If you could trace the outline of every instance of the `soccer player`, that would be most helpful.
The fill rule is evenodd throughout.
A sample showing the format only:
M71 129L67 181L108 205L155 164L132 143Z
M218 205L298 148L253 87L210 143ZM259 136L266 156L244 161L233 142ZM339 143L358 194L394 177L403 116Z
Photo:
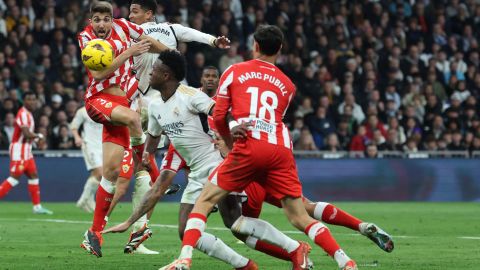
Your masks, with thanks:
M130 7L130 13L129 18L131 22L140 25L146 35L160 42L171 49L176 49L179 42L189 42L193 41L224 49L229 48L230 41L224 37L216 37L178 24L160 23L155 22L155 13L157 5L155 0L132 0ZM127 94L132 101L140 91L141 97L133 103L133 108L138 107L141 113L143 126L147 126L147 111L148 105L153 98L159 95L159 91L150 91L149 78L154 63L158 58L158 53L147 53L134 57L136 76L138 80L138 91L133 94ZM159 174L154 155L149 155L148 160L151 165L147 173L141 167L136 167L134 191L132 197L132 205L135 210L140 200L150 188L150 183L155 181ZM151 211L149 214L141 217L132 227L132 231L129 240L124 249L125 253L159 254L145 248L141 243L151 236L152 232L148 227L148 220L151 215ZM111 212L120 199L127 191L130 180L129 178L119 178L116 185L116 190L110 208L109 212Z
M88 115L85 107L81 107L77 111L70 125L71 130L74 137L74 141L76 146L81 148L86 166L90 174L86 182L82 193L76 204L80 208L87 212L91 213L95 208L95 193L98 187L102 174L102 125L93 121ZM82 126L83 130L80 136L79 130Z
M337 261L340 269L345 270L357 269L356 263L345 254L331 235L327 227L320 222L310 217L306 211L302 201L302 187L297 175L296 166L292 151L289 132L282 119L295 93L295 87L288 77L281 72L274 64L280 52L283 40L283 34L279 28L274 26L260 26L254 34L253 54L254 60L232 65L222 75L217 95L217 103L214 114L215 126L227 145L234 147L226 159L210 176L211 181L207 183L196 203L188 219L179 258L161 269L190 269L193 249L198 245L198 239L203 235L208 214L214 206L231 192L242 192L253 179L261 184L268 194L281 201L285 213L288 219L295 227L304 232L318 245ZM247 139L233 141L225 118L229 110L236 121L241 123L246 122L250 123ZM232 227L239 232L251 230L240 218ZM297 269L307 269L306 256Z
M138 82L132 74L133 57L149 51L158 52L167 49L163 44L146 36L140 27L123 19L113 19L113 9L111 3L100 1L94 3L91 8L91 23L78 36L79 45L82 50L90 40L98 38L107 40L112 46L116 56L111 65L104 70L100 71L87 70L89 77L89 84L85 96L85 105L88 115L96 122L103 124L102 144L103 158L102 178L96 194L96 204L92 226L85 234L85 238L81 245L85 249L90 253L98 257L102 257L101 248L103 239L100 233L106 223L106 215L114 195L115 183L121 171L129 171L130 166L121 165L125 154L131 145L133 153L141 159L145 140L145 136L142 131L139 114L129 108L129 97L135 94ZM135 40L140 41L132 45Z
M182 195L179 214L179 234L185 229L186 220L208 177L215 167L223 161L219 151L215 149L210 137L204 130L199 115L201 113L208 115L212 113L215 102L204 93L196 89L180 84L185 76L185 58L175 51L161 52L159 59L154 65L150 81L151 88L160 91L162 97L152 100L148 109L149 122L146 148L157 145L149 143L152 138L158 138L162 133L166 134L178 153L185 157L186 163L190 168L189 181ZM259 269L254 262L238 254L213 235L206 233L199 240L197 248L207 254L230 264L236 269ZM121 226L121 230L114 230L118 232L126 230L135 220L130 220ZM148 198L149 203L153 208L152 199ZM151 194L150 190L147 194Z
M0 184L0 199L7 195L10 190L19 183L19 179L24 173L28 178L28 188L33 206L33 214L53 214L53 212L41 206L39 180L36 166L32 151L32 144L35 140L39 140L43 139L43 135L34 133L35 127L34 119L32 113L36 109L37 103L36 93L30 92L25 92L23 95L23 105L17 113L14 126L14 131L9 149L10 159L10 176Z

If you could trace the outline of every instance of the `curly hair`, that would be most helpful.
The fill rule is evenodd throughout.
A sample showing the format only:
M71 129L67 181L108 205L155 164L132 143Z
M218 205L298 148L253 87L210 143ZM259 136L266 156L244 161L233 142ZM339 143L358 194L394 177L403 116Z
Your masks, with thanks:
M175 77L178 81L182 81L185 77L186 73L186 58L177 51L173 50L167 50L160 53L159 58L163 63L164 64L169 67Z

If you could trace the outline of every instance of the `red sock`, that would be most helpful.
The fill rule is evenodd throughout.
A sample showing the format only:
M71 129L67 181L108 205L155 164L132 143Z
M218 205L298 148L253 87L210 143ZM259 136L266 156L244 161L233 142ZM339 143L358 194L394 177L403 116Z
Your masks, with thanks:
M3 182L0 186L0 198L2 198L7 195L10 190L11 190L13 186L7 179L3 181Z
M33 184L31 183L28 184L28 190L30 194L31 200L33 205L37 205L40 204L40 190L38 182L38 179L37 182ZM30 183L30 180L29 181Z
M132 146L132 151L136 157L136 160L141 163L142 159L142 157L144 150L144 143L142 143L142 144L134 146Z
M155 155L153 154L149 154L149 156L150 170L148 171L150 175L152 183L155 183L160 173L155 159Z
M324 209L323 213L322 214L322 221L329 224L338 225L350 228L351 229L357 231L359 230L359 224L363 222L357 218L338 208L331 204L328 204Z
M195 247L197 242L205 228L205 226L207 219L203 214L195 213L191 213L189 216L186 226L183 239L182 242L182 247L185 246L190 246Z
M269 255L283 260L290 261L290 257L289 253L285 250L279 247L263 241L262 240L258 240L255 246L255 250L262 252Z
M105 228L106 222L105 217L109 209L112 200L114 195L113 193L108 193L100 184L99 186L96 195L96 205L95 209L94 214L93 224L91 228L92 231L101 231Z
M307 226L304 232L319 246L328 254L333 257L336 251L340 249L338 244L331 234L329 230L326 226L319 222L314 222Z

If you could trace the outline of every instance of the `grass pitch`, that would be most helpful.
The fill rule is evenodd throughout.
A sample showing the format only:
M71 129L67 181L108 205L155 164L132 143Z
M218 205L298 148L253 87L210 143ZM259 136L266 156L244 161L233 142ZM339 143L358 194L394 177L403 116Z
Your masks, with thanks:
M56 213L51 216L40 216L31 214L31 205L26 203L0 202L0 269L89 269L156 269L168 263L177 256L180 248L176 226L179 204L167 203L158 204L151 222L154 233L153 238L145 242L149 248L160 251L160 255L123 255L123 248L129 236L127 233L106 235L103 250L104 257L98 259L88 254L79 247L84 232L90 225L92 216L76 208L73 203L45 203L44 205ZM366 238L348 229L330 225L332 233L342 247L359 265L359 269L403 269L407 270L456 269L480 269L480 204L474 203L340 203L336 205L364 220L374 222L394 236L395 250L390 254L384 252ZM222 229L222 224L218 214L213 214L209 220L207 231L211 232L243 255L255 260L261 269L290 270L290 264L267 256L238 243L228 231ZM262 217L298 240L307 240L306 236L295 231L284 218L280 210L266 205ZM231 269L228 265L217 261L197 251L194 257L193 269ZM315 263L315 269L337 269L334 261L325 255L322 250L312 244L311 258ZM124 203L118 206L110 220L110 225L122 221L130 214L131 205Z

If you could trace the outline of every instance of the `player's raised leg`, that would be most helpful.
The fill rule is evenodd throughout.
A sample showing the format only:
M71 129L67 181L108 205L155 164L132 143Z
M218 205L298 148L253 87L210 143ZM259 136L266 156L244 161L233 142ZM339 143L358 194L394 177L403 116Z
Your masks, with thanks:
M329 224L343 226L359 232L370 239L382 249L387 252L392 252L394 248L394 243L392 237L374 223L365 222L361 220L332 204L325 202L312 202L306 198L304 198L304 202L305 208L310 216L318 220Z

